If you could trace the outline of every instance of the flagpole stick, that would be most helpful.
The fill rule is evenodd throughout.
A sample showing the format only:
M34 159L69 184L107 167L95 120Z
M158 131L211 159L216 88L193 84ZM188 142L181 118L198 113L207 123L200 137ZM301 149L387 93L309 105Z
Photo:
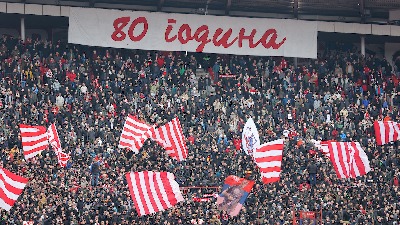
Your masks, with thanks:
M375 219L373 215L374 215L374 210L372 210L372 225L375 225Z
M292 225L296 225L295 209L295 207L293 203L292 210L292 216L293 218Z
M320 224L322 225L323 223L323 215L322 217L323 213L322 215L323 206L321 203L320 214L320 219L321 223Z

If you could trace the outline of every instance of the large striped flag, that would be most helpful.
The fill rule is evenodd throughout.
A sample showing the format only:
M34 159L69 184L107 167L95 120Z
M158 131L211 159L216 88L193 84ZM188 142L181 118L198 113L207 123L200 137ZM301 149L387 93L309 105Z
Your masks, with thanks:
M368 158L366 154L362 148L359 142L343 142L327 141L325 142L321 142L322 147L326 149L326 146L329 150L329 154L327 156L329 157L337 175L340 178L354 178L365 175L371 170Z
M22 124L20 124L20 128L22 143L22 147L24 152L24 156L26 160L27 160L34 157L44 150L48 148L48 136L46 128L42 126L33 126Z
M181 161L186 159L188 155L188 151L185 138L183 134L180 122L178 118L175 118L163 126L153 130L152 139L159 143L163 147L164 147L168 155L177 161Z
M222 188L222 192L217 198L217 206L219 210L223 210L227 212L231 216L237 216L245 202L254 184L254 181L247 180L233 175L229 175L225 180L224 184Z
M2 168L0 168L0 207L8 211L9 211L17 200L20 195L23 191L27 183L28 183L29 179L22 177L11 172L6 169Z
M120 139L118 147L121 148L127 148L131 150L136 153L138 153L140 149L143 145L146 140L151 136L151 131L152 127L136 118L135 116L129 115L128 115L127 119L126 119Z
M64 153L62 149L60 140L56 129L55 124L51 124L48 129L48 136L49 142L55 152L57 156L58 162L61 167L66 167L67 163L70 158L70 155L66 153Z
M144 171L142 172L130 172L126 173L126 177L132 199L139 216L146 215L165 210L172 207L178 203L184 200L178 185L173 174L168 172L160 172Z
M374 123L374 127L376 139L376 141L378 145L382 145L399 140L400 140L400 126L397 122L389 121L375 121Z
M277 139L279 140L272 141L264 144L258 147L253 153L254 160L259 168L262 178L263 183L265 184L279 181L280 179L281 168L282 162L282 158L284 146L284 139Z

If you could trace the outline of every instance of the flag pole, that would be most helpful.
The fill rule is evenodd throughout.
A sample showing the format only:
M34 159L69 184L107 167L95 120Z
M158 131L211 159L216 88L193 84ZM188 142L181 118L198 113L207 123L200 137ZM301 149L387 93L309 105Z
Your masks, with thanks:
M323 217L322 214L323 216L322 211L322 206L323 206L321 203L320 212L320 224L322 225L323 223Z
M292 225L296 225L295 209L295 207L293 203L292 210L292 216L293 218Z

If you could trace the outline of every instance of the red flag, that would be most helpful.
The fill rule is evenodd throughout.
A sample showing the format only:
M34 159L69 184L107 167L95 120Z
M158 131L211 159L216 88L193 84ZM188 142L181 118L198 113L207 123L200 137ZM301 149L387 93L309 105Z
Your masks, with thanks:
M376 141L378 145L382 145L399 140L400 140L400 126L398 123L391 121L375 121L374 123L374 127L376 139Z
M127 119L126 119L120 139L118 148L127 148L131 150L136 153L138 153L140 148L142 147L144 143L151 135L150 129L152 128L152 127L141 121L137 118L135 116L129 115L128 115Z
M70 159L70 155L63 152L61 145L61 143L58 135L57 130L54 124L51 124L48 129L47 134L48 132L48 137L50 144L55 152L56 153L59 165L63 167L66 167L68 160Z
M358 142L340 142L328 141L326 142L321 142L321 144L326 150L326 146L329 150L329 154L327 155L330 159L333 165L337 175L340 178L349 178L349 177L353 178L367 174L371 170L368 158L361 146Z
M20 129L22 141L22 146L24 153L25 160L27 160L34 157L44 150L48 148L48 135L45 127L41 126L33 126L22 124L20 124Z
M160 172L144 171L142 172L130 172L126 173L126 177L128 184L131 196L138 214L139 216L151 214L160 211L164 211L164 210L172 207L178 203L184 200L180 190L178 183L174 179L174 174L166 172Z
M174 118L173 120L162 126L158 128L153 130L152 139L159 143L166 150L168 155L177 161L181 161L186 159L188 155L188 149L186 145L186 141L182 130L180 122L178 118Z
M0 181L3 185L0 185L0 207L8 211L9 211L17 200L19 196L23 191L25 187L29 180L28 179L15 174L3 168L0 168Z
M282 157L284 145L284 139L279 139L274 141L266 143L258 147L253 154L255 162L260 169L261 174L263 183L265 184L279 181L280 179L281 166L282 162Z

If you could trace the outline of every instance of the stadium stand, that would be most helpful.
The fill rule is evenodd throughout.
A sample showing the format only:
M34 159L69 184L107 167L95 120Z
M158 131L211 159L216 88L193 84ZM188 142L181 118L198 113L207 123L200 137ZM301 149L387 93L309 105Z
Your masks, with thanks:
M131 224L135 225L154 224L255 225L314 224L335 225L339 224L392 225L399 224L400 144L396 141L383 146L377 145L374 130L374 120L400 120L400 60L391 65L385 57L371 53L364 56L356 47L333 41L323 42L324 50L319 52L317 59L299 63L291 58L280 57L236 55L173 51L120 49L88 46L28 37L23 39L5 35L0 40L0 166L18 175L29 178L29 182L10 211L0 210L0 224L83 225ZM141 217L135 209L125 174L131 171L165 171L174 174L185 199L170 209ZM161 146L148 138L138 154L117 147L125 121L129 114L134 115L140 120L156 126L162 125L176 117L180 120L188 149L188 158L179 162L171 158ZM284 138L282 170L279 182L263 185L259 170L251 156L244 153L241 145L243 127L250 116L254 120L263 143ZM338 179L330 161L310 140L359 141L370 161L371 170L363 177ZM57 155L48 148L30 160L24 160L20 124L44 126L56 125L63 150L71 156L64 169L59 165ZM225 178L232 174L256 182L238 216L233 217L217 209L215 202Z
M2 166L32 180L11 212L1 211L1 224L18 224L24 220L45 224L186 224L195 219L201 219L207 224L283 224L292 220L292 205L299 211L321 211L325 224L338 224L347 214L352 222L358 224L393 224L398 221L399 149L397 142L390 145L377 146L374 139L372 121L384 117L399 119L400 89L395 71L386 61L372 56L364 58L356 53L341 52L342 57L334 57L338 51L326 52L316 64L294 67L283 58L219 55L195 53L186 55L180 52L136 51L80 46L63 43L52 43L27 39L24 43L17 39L3 37L1 45L1 134ZM176 208L147 217L138 217L132 206L123 173L132 170L160 170L174 173L180 186L219 186L228 173L258 181L239 217L231 218L219 213L212 201L181 203ZM176 115L180 118L189 148L189 159L180 163L172 162L160 147L147 142L143 151L137 154L117 148L117 142L127 113L134 114L150 124L162 124ZM288 130L281 182L262 186L258 171L251 159L240 151L241 128L249 114L256 120L262 141L267 141L283 135L283 131ZM356 179L338 180L328 160L308 142L307 138L345 140L359 140L365 148L373 170L365 176ZM70 152L72 157L66 169L58 168L56 154L45 150L38 158L28 162L23 160L18 124L28 122L34 125L48 125L53 122L60 126L59 134L66 152ZM218 64L218 75L235 74L235 76L212 80L207 76L196 77L194 72L200 65L204 68ZM104 159L98 186L91 186L89 166L96 156ZM185 196L189 199L218 191L211 188L189 189ZM315 186L309 186L307 169L310 164L317 164L317 181Z

